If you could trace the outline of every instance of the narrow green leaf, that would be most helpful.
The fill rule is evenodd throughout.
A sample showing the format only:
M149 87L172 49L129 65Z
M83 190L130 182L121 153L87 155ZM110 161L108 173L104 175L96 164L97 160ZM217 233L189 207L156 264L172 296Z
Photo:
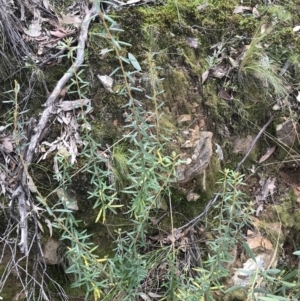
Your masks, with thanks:
M292 283L285 281L280 281L282 284L283 285L289 288L291 288L297 286L297 284Z
M113 39L112 38L112 42L118 50L121 50L121 48L118 42L119 41L117 41Z
M130 64L130 60L129 60L126 58L122 56L119 56L119 58L123 61L128 64Z
M231 287L225 291L225 294L230 293L237 290L241 289L245 289L245 287L243 286L235 286Z
M296 255L300 256L300 250L293 252L294 255Z
M74 212L73 211L69 209L55 209L54 212L70 213Z
M291 278L296 276L298 272L298 270L295 270L291 272L284 276L284 277L281 279L285 281Z
M46 208L46 209L50 216L53 216L53 212L51 210L47 205Z
M285 301L289 301L290 299L285 297L273 295L271 294L267 294L267 297L271 297L277 299L275 300Z
M138 91L139 92L143 92L143 90L142 89L131 86L131 88L130 86L131 90Z
M118 40L119 44L130 47L132 46L132 44L124 42L125 41L119 41Z
M254 261L255 263L256 261L256 259L252 251L249 246L246 242L242 242L243 245L247 253Z
M115 21L106 14L103 15L105 19L109 21L112 25L116 23Z
M259 297L258 296L259 300L266 301L277 301L280 299L277 299L269 297Z
M270 270L265 270L265 273L272 275L275 275L280 273L282 271L278 269L268 269Z
M128 52L128 57L132 65L137 71L141 71L142 70L140 65L133 54L129 53Z
M121 68L119 67L118 67L112 71L109 75L109 77L111 77Z
M135 81L132 76L128 73L126 73L126 77L130 80L130 82L134 84L135 82Z

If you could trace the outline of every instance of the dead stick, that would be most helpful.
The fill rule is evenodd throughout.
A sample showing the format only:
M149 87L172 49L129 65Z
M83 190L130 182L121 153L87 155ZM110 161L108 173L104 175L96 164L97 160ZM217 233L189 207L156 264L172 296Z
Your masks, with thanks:
M272 121L273 121L274 117L275 116L271 116L267 123L264 126L259 132L255 139L253 141L248 151L242 160L240 161L235 170L235 172L238 171L249 155L253 149L258 140L263 133Z
M37 126L37 131L31 138L26 156L25 161L29 163L32 161L36 148L40 140L40 138L46 126L50 116L52 112L52 107L55 103L61 91L65 86L66 84L79 68L83 64L84 60L85 47L88 35L88 29L92 18L98 14L98 10L94 4L90 11L87 14L82 22L80 34L78 40L78 47L77 52L76 59L74 63L62 77L58 82L56 86L48 98L45 104L46 108L43 112L41 117Z
M203 216L207 214L209 210L212 206L217 200L219 196L222 191L222 189L220 189L208 203L205 208L201 213L186 224L178 228L178 230L181 230L187 227L194 226ZM235 170L235 172L237 172L245 161L253 149L258 140L263 133L269 125L273 120L275 116L271 116L267 123L265 124L259 132L256 137L253 141L248 151L241 161L238 164Z
M28 197L29 191L27 183L28 176L27 165L31 163L33 159L37 145L40 141L46 127L49 119L53 111L53 107L61 91L69 80L77 71L84 61L85 46L87 41L89 25L93 17L98 14L98 10L94 4L83 20L80 33L78 40L78 46L76 59L74 63L62 77L58 82L52 93L51 93L46 102L46 106L38 123L36 132L31 137L28 148L22 159L21 157L22 165L19 176L19 180L20 180L13 193L13 198L18 199L18 208L20 219L20 224L21 236L19 245L20 251L27 256L28 254L27 231L27 213L25 208L26 202L26 198Z

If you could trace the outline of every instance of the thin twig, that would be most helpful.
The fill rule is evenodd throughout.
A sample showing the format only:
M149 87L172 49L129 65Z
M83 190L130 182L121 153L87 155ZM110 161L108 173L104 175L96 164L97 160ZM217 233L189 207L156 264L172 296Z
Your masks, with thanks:
M235 170L235 172L238 171L249 155L253 149L258 140L263 133L272 121L273 121L274 117L275 116L271 116L267 123L264 126L259 132L255 139L253 141L248 151L242 160L240 161Z

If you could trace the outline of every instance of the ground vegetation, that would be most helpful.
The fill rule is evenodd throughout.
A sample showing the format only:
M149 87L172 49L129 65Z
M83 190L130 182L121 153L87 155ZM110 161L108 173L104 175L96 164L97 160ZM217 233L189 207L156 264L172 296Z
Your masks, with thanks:
M297 1L178 0L78 1L16 1L0 0L1 51L0 70L0 183L1 187L0 258L0 297L6 300L226 300L300 300L298 255L300 241L298 216L300 191L299 168L298 104L300 100L299 73L299 58L300 20L296 9Z

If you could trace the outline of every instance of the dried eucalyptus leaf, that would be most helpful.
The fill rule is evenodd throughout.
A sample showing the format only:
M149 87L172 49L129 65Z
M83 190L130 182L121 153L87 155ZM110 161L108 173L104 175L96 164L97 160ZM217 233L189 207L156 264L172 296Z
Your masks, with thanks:
M257 208L256 211L256 216L258 217L259 216L262 211L263 213L264 205L262 202Z
M300 101L300 91L298 91L298 96L297 94L296 99L299 103Z
M38 226L43 233L44 233L44 230L42 225L37 219L37 222Z
M276 147L277 146L273 146L273 147L268 149L265 154L261 157L258 163L260 164L261 163L268 159L273 153L275 151Z
M162 298L163 296L164 295L155 294L157 293L148 292L148 294L150 297L157 298Z
M50 220L49 219L45 219L45 222L48 228L49 228L50 236L51 238L52 236L52 224Z
M143 300L148 301L152 301L150 297L144 293L139 293L139 295Z
M209 75L210 71L208 70L206 70L202 75L202 84L205 82Z
M224 159L223 151L220 145L216 143L215 144L217 148L215 152L218 154L218 158L220 161Z
M276 111L280 110L281 107L277 104L275 104L272 108L272 110Z
M39 19L35 19L37 20L32 20L31 24L30 24L28 29L24 29L24 31L28 36L33 37L37 37L41 35L41 32L42 28L41 23Z
M91 100L89 99L78 99L80 100L68 101L64 101L59 104L58 107L60 110L61 111L71 111L78 108L82 108L84 106L90 106Z
M27 175L27 184L30 191L34 193L38 190L37 189L35 185L33 180L32 179L30 175Z
M111 93L115 93L114 92L112 89L114 80L110 76L104 75L97 75L98 78L105 89Z
M298 25L297 27L296 25L293 29L294 32L298 32L300 30L300 26Z
M179 116L177 120L178 123L187 122L187 121L191 121L192 119L191 115L187 114L183 114Z
M260 17L260 14L257 8L255 7L254 6L252 12L254 17L256 18Z
M122 5L128 5L137 3L141 1L142 0L130 0L125 3Z
M246 11L250 11L248 12L252 11L252 7L240 6L236 6L233 12L234 14L243 13Z
M199 47L198 40L194 38L188 37L186 37L186 40L189 46L196 49Z
M196 193L192 192L189 192L187 196L187 200L188 202L197 201L200 197L200 195Z
M7 153L11 153L13 150L13 140L11 136L4 136L6 137L1 137L0 140L2 142L3 150Z

